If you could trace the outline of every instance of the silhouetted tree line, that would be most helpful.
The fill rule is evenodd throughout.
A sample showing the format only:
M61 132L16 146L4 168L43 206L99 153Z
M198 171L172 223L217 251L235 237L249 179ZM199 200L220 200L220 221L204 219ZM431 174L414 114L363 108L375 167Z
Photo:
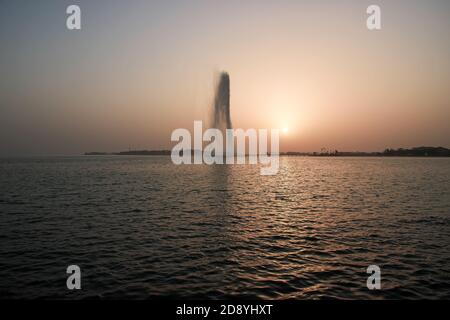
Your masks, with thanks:
M291 156L367 156L383 156L428 157L450 157L450 149L442 147L415 147L417 148L407 149L402 148L396 149L386 149L382 152L343 152L336 150L329 150L322 148L321 152L281 152L280 155ZM130 150L116 153L94 152L86 152L85 155L171 155L171 150ZM193 155L194 150L190 151Z
M384 156L411 156L424 157L428 156L437 157L450 157L450 149L445 148L441 147L415 147L417 148L407 149L400 148L398 149L386 149L383 153Z

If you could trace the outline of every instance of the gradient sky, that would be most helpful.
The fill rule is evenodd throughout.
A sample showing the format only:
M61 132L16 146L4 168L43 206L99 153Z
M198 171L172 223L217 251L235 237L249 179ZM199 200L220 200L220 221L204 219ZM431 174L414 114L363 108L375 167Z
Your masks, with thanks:
M177 127L191 128L195 119L207 121L211 116L214 75L221 70L229 72L231 79L231 116L235 128L289 128L289 133L281 137L281 151L316 151L324 148L352 151L380 151L385 148L410 147L424 145L450 147L450 61L450 0L373 0L285 1L244 0L140 1L134 0L42 1L0 0L0 155L79 154L88 151L118 151L132 149L171 149L170 134ZM366 27L366 7L376 3L382 8L382 31L369 31ZM71 4L79 4L82 11L82 31L66 30L66 7Z

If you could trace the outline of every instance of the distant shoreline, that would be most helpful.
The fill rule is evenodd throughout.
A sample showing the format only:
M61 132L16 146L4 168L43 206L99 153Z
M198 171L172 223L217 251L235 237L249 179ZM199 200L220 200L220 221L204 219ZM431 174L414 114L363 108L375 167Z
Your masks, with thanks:
M401 148L397 149L387 149L382 152L341 152L337 150L332 151L310 152L280 152L280 156L301 156L324 157L450 157L450 149L442 147L417 147L410 149L405 149ZM126 155L155 156L171 156L171 150L129 150L131 151L113 152L87 152L83 154L89 156L112 155ZM191 154L195 153L192 149Z

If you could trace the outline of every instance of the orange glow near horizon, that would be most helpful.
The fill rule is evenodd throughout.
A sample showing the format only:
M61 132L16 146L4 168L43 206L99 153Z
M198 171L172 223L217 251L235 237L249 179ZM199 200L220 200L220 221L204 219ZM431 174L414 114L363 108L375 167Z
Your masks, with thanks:
M41 28L33 28L32 22L22 18L20 5L11 5L8 15L1 11L1 21L12 30L31 30L3 40L11 45L5 47L0 62L5 68L0 83L4 108L0 112L0 142L8 153L31 153L35 152L77 154L88 150L115 151L134 149L167 149L171 148L170 133L177 128L191 128L194 120L210 121L216 71L225 70L231 75L231 119L234 128L290 128L283 135L282 151L319 151L323 148L351 151L381 151L389 147L439 146L450 147L450 96L447 91L450 80L450 46L448 39L450 21L445 13L450 11L450 3L435 1L424 2L400 0L395 2L383 2L383 29L376 32L368 31L365 25L366 4L358 2L305 2L300 1L246 2L227 1L222 3L194 1L190 3L139 2L125 10L123 4L104 7L92 2L82 3L92 20L81 32L68 34L64 28L58 29L44 17L61 14L56 9L44 7L46 15L35 14Z

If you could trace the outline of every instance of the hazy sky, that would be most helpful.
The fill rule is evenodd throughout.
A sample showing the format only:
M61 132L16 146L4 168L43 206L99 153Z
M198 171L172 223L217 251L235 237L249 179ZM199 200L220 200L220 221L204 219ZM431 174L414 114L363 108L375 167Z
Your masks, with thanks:
M229 72L231 80L231 114L234 128L289 128L289 133L281 137L281 151L315 151L324 148L343 150L382 150L387 147L409 147L423 145L450 147L450 40L450 0L373 0L285 1L243 0L139 1L135 0L41 1L0 0L0 155L79 154L88 151L119 151L129 149L169 149L171 131L180 127L192 128L195 119L208 121L211 115L214 74L222 69ZM66 7L71 4L79 4L82 12L82 28L79 32L66 30ZM366 7L376 3L382 8L382 31L369 31L366 27Z

